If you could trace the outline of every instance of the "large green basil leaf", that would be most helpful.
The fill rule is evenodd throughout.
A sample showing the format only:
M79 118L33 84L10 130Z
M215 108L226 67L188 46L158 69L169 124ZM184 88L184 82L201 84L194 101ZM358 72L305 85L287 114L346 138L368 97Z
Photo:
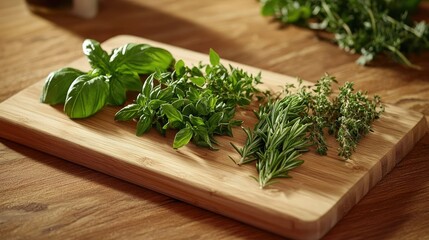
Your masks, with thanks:
M94 114L104 107L107 101L107 98L109 94L109 89L108 78L104 76L98 76L94 78L88 75L82 75L75 80L71 85L67 95L64 107L64 112L71 118L83 118L88 117Z
M109 77L109 94L107 100L107 104L116 106L124 104L126 100L126 89L122 82L120 80L116 75L114 75Z
M165 70L171 65L173 61L173 57L170 52L164 49L160 48L152 47L146 44L134 44L130 43L123 46L114 50L110 58L110 62L114 68L118 71L124 71L124 68L128 70L134 71L140 74L149 74L154 72L157 70Z
M129 72L131 73L119 73L115 74L120 81L126 89L126 90L135 91L141 91L143 85L139 75L138 74L133 72L134 73Z
M63 68L49 74L45 81L41 97L40 102L54 105L55 104L64 103L67 95L68 90L73 81L78 77L85 73L77 69L71 68Z
M83 48L83 52L87 57L90 64L94 69L99 68L103 70L106 73L110 72L109 63L109 56L107 52L102 49L100 43L94 40L90 39L86 39L83 43L82 48Z

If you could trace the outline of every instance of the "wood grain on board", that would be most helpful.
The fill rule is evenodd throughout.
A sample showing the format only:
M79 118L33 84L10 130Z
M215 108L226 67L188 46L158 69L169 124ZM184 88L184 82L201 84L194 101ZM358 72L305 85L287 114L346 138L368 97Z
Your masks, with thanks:
M290 174L294 178L282 180L266 190L261 190L256 182L248 176L257 175L253 165L237 167L227 156L237 156L228 142L242 145L246 137L239 128L235 129L233 138L227 137L219 137L221 151L211 151L190 145L177 150L171 148L173 136L170 132L165 139L153 130L142 137L135 137L135 123L118 123L113 120L113 116L119 108L109 107L89 119L72 121L63 114L61 106L54 107L38 102L43 82L40 81L0 104L0 122L3 129L0 136L145 187L201 207L287 237L310 239L322 237L385 175L401 160L426 133L427 129L426 120L422 114L389 105L381 119L374 123L374 132L362 140L356 152L349 161L341 161L332 148L327 157L321 157L313 153L303 155L304 164ZM147 43L168 49L176 59L183 59L188 65L209 60L207 55L137 37L123 35L113 38L102 44L107 50L130 42ZM287 83L295 83L295 78L224 60L224 64L232 64L255 74L261 71L265 87L277 89ZM237 116L249 124L255 121L251 111L240 111ZM80 68L89 68L83 58L68 65ZM335 142L330 140L330 145L334 148Z

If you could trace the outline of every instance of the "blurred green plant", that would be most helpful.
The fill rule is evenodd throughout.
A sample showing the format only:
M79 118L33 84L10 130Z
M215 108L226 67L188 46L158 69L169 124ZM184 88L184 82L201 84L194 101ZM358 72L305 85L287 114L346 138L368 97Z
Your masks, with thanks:
M416 10L421 0L409 0L405 1L393 0L380 0L376 1L368 0L350 0L346 1L334 0L261 0L261 14L264 16L272 16L284 24L293 24L306 27L315 30L322 30L333 34L334 40L340 48L348 52L360 54L361 56L357 61L358 64L365 65L372 61L380 54L384 54L406 66L419 69L419 67L410 62L406 55L410 53L423 51L429 49L429 26L425 21L417 22L413 22L410 17L411 13Z

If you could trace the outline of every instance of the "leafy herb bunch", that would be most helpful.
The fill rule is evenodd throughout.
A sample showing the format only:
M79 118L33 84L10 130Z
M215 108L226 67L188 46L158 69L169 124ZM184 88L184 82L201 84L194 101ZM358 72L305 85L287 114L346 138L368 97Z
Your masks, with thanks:
M335 137L339 145L338 150L338 155L345 159L349 159L355 150L357 145L361 138L372 130L371 126L372 122L379 118L384 111L384 106L381 102L381 98L377 95L370 99L365 92L360 91L354 92L353 83L347 82L339 88L339 94L333 97L332 83L337 83L336 78L327 74L318 80L313 89L309 89L305 87L301 87L297 94L303 98L307 106L307 115L310 123L309 132L309 138L319 154L326 155L328 148L326 141L325 130L331 135Z
M260 106L255 113L258 120L253 129L243 128L247 136L244 146L240 148L231 143L241 157L238 161L232 160L238 164L244 164L256 161L258 176L257 180L262 188L274 183L273 179L278 178L289 177L288 172L301 165L303 161L299 159L302 153L308 150L310 146L314 146L319 154L326 155L328 148L326 141L326 132L334 136L339 144L338 155L345 159L349 158L355 150L360 139L371 131L371 125L373 121L379 118L384 109L378 96L370 99L365 92L354 91L353 84L348 82L339 88L339 94L333 98L332 83L337 82L334 77L326 74L312 87L299 86L297 90L293 85L286 85L284 98L271 99L265 104Z
M423 21L414 24L410 18L410 13L417 8L420 0L398 1L400 0L381 0L377 1L367 0L351 0L347 1L333 0L262 0L261 14L267 16L273 16L284 24L296 24L316 30L323 30L334 34L334 38L339 47L349 52L361 54L361 57L356 61L360 64L364 65L370 62L379 54L385 54L397 61L410 67L419 68L409 61L405 54L429 49L429 25Z
M142 82L139 75L151 73L159 69L164 70L170 67L174 59L170 53L164 49L152 47L146 44L127 44L121 47L114 49L109 55L96 40L87 39L83 43L83 52L87 57L92 70L85 72L72 68L63 68L49 74L45 82L41 98L41 102L49 104L64 104L64 112L71 118L83 118L91 116L100 110L106 105L121 105L126 102L126 91L140 91L142 86Z
M241 125L242 121L233 119L237 106L244 106L249 105L253 97L259 92L255 86L261 83L260 75L254 76L232 66L226 67L220 63L220 59L217 53L211 49L209 54L210 58L210 64L201 64L189 68L182 60L177 61L173 71L158 71L150 75L143 85L141 92L133 103L126 106L116 114L115 119L120 121L137 120L137 127L136 134L141 135L149 130L154 126L162 135L166 134L167 129L177 129L173 144L173 148L180 148L192 141L197 145L216 149L214 135L232 135L232 127Z
M289 177L288 172L302 164L304 162L299 159L301 153L307 151L310 143L307 137L307 133L309 125L306 114L306 107L305 100L298 95L290 95L278 100L274 100L270 99L266 104L260 106L258 110L255 114L258 120L257 124L254 127L253 131L247 128L243 128L247 136L245 144L241 149L232 143L231 144L241 157L236 163L241 164L249 163L256 160L256 168L258 172L258 178L254 178L258 181L261 188L262 188L274 183L273 178L284 178Z

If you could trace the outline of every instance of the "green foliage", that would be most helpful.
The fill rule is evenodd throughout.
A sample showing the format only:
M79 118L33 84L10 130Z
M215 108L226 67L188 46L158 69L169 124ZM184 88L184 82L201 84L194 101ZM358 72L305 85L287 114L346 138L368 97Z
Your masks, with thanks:
M169 68L174 59L168 51L159 48L155 48L145 44L128 44L113 50L111 54L104 51L99 43L94 40L88 39L83 42L83 52L87 57L92 68L89 72L85 73L79 70L70 68L63 68L50 74L45 81L41 98L41 102L51 104L56 104L65 103L64 108L64 112L71 118L85 118L94 114L103 108L106 104L111 105L121 105L126 102L126 91L141 91L142 85L139 74L144 74L151 73L157 70L165 70Z
M174 72L164 71L158 71L150 75L143 84L141 91L133 103L125 107L116 113L115 119L121 121L135 119L144 120L141 127L137 126L137 135L147 131L152 126L164 135L167 129L177 129L173 144L174 149L182 147L192 140L196 145L216 149L214 135L232 135L232 127L241 125L241 121L233 119L236 107L249 105L254 95L259 93L255 86L261 83L260 76L253 76L239 69L232 67L227 68L220 63L220 59L217 53L210 49L210 64L201 64L192 67L186 66L182 60L176 61Z
M339 88L340 92L338 96L332 97L332 84L337 82L333 76L325 75L312 87L300 87L293 92L294 85L285 86L285 97L271 100L259 107L255 114L258 120L253 129L243 128L247 136L245 143L241 148L231 143L234 148L241 156L237 161L233 159L237 164L245 164L255 161L258 172L257 180L262 188L273 183L275 178L289 177L288 172L304 163L299 158L302 152L307 151L307 147L314 146L318 154L325 155L328 149L325 132L334 135L339 144L338 155L345 159L349 158L355 150L360 139L371 131L371 125L373 121L379 118L384 109L379 96L369 99L365 93L360 91L354 92L353 83L347 83Z
M78 69L70 68L62 68L49 74L45 81L41 97L41 102L54 105L57 104L65 103L67 92L70 86L75 79L80 76L86 74Z
M260 106L259 110L255 113L258 119L253 131L243 128L247 136L246 143L241 149L231 143L241 156L237 163L240 164L248 163L256 160L256 167L258 172L258 176L257 180L262 188L274 183L273 179L289 177L288 172L297 167L303 163L299 158L302 152L306 152L309 145L307 137L307 130L308 126L305 115L306 107L304 99L297 95L289 95L280 100L269 101L264 105Z
M68 91L64 107L64 112L71 118L81 118L93 115L102 108L103 108L106 102L109 92L109 88L108 79L104 76L98 76L94 77L87 75L81 75L73 81Z
M393 59L410 67L418 68L407 59L406 54L429 49L429 26L426 22L413 23L410 18L410 13L416 9L420 1L418 0L407 1L387 0L374 1L366 0L352 0L348 1L328 0L261 0L261 14L265 16L272 16L285 24L296 24L316 30L323 30L332 33L338 46L346 51L362 55L356 62L363 65L371 62L377 55L384 54L389 56Z
M327 153L328 147L326 143L325 128L329 134L334 135L339 144L338 155L345 159L350 158L361 138L371 131L371 125L374 120L378 119L384 111L384 107L379 96L374 96L371 100L365 92L357 91L356 93L353 88L353 83L347 82L339 88L340 91L338 96L332 97L332 83L336 82L335 77L328 75L324 75L317 83L312 91L305 88L300 88L299 95L307 102L309 121L312 123L309 129L309 138L319 154L324 155Z

